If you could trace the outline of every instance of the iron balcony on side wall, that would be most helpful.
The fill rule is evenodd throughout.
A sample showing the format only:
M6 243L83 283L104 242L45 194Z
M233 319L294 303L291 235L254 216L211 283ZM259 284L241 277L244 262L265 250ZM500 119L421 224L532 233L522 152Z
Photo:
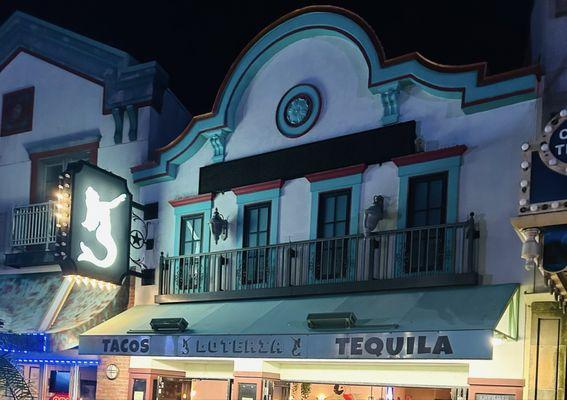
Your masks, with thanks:
M477 268L477 244L478 234L472 214L470 219L465 222L378 232L368 236L356 235L333 238L284 243L260 247L236 249L171 257L162 257L160 262L158 303L164 303L274 297L371 291L478 283Z
M49 200L48 202L32 204L23 206L14 207L12 211L10 245L10 253L6 254L5 264L16 268L54 264L55 260L52 251L56 241L56 222L55 215L56 213L55 202Z

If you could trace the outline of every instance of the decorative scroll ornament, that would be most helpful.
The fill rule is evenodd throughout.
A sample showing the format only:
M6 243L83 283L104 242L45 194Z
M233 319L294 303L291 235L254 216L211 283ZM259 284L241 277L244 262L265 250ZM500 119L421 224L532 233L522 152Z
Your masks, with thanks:
M131 230L130 235L130 246L136 250L140 250L147 245L148 241L148 234L150 222L146 222L139 216L136 213L132 212L132 220L133 224L137 228ZM136 265L143 269L147 269L148 268L144 261L144 256L134 257L133 258L131 254L130 260Z

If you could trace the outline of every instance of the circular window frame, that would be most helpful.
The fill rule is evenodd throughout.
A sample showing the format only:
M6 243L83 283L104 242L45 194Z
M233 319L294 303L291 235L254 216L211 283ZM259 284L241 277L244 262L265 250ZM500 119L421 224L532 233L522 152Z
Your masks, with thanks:
M289 138L296 138L305 135L315 124L318 119L321 109L321 97L319 91L315 86L308 84L301 84L293 87L286 92L279 102L276 113L276 124L280 133ZM307 97L310 103L311 108L305 120L296 125L292 125L287 118L287 112L288 107L292 101L300 97Z

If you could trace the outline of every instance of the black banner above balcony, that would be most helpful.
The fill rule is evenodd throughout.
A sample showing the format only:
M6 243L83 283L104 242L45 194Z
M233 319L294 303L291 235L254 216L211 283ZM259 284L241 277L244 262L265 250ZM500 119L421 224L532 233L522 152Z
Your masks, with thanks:
M70 165L60 178L57 196L57 246L56 253L64 275L77 275L105 282L119 284L129 268L130 235L132 204L132 196L128 189L126 180L120 177L86 162L81 161Z
M199 185L200 194L206 193L227 191L233 188L280 179L287 180L300 178L308 174L359 164L375 164L389 161L393 158L415 153L416 125L415 120L358 133L284 149L240 159L214 164L200 168Z

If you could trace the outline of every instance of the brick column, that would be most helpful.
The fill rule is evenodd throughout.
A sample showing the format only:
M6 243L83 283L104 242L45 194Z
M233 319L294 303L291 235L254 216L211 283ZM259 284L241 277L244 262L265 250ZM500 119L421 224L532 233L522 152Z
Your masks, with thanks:
M128 392L129 388L129 377L130 357L126 356L100 356L100 363L97 368L97 379L96 400L128 400L130 395ZM115 364L119 370L117 378L113 380L107 379L106 372L108 364Z

